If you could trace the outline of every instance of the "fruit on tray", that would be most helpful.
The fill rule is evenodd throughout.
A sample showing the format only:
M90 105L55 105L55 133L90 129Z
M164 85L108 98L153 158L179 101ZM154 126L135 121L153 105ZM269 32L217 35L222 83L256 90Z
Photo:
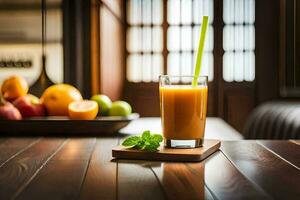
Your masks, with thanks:
M69 112L69 116L71 119L78 120L93 120L97 116L98 110L98 106L97 102L90 100L85 100L81 101L75 101L69 104L68 108Z
M28 84L24 78L20 76L15 76L17 75L9 77L5 80L4 81L1 88L1 92L5 100L12 101L19 97L26 95L28 91Z
M9 102L4 100L4 99L0 93L0 119L14 120L18 120L22 119L21 113L20 113L18 109L13 106L14 105Z
M44 105L42 104L41 103L39 98L33 95L29 94L26 95L18 98L13 102L13 104L20 112L23 118L34 117L40 116L44 116L46 115L46 111Z
M67 84L56 84L49 87L44 91L40 99L34 95L28 94L28 84L24 78L16 75L9 77L4 81L0 90L0 119L9 119L16 120L24 118L43 116L69 116L71 119L88 120L94 119L97 115L102 116L126 116L132 114L132 108L126 101L120 101L112 102L110 98L103 94L97 94L91 97L91 100L83 100L81 93L74 86Z
M41 97L41 102L46 108L48 115L55 116L68 116L68 107L71 102L76 101L81 101L82 99L81 93L75 87L68 84L56 84L47 88L44 92Z
M111 107L112 103L111 99L107 96L102 94L98 94L93 96L92 95L91 100L96 101L99 107L99 111L98 115L104 116L108 115L109 110Z
M109 115L112 116L126 116L131 114L132 113L132 109L130 105L130 104L126 103L128 102L122 101L115 101L114 103L113 101L111 108L109 110Z

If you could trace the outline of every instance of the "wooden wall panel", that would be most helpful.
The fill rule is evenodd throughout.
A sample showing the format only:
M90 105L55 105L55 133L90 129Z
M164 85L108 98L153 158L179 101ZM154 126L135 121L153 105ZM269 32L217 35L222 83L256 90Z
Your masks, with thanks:
M271 100L275 99L279 97L279 79L278 66L279 58L278 60L279 44L279 0L265 0L263 1L256 1L256 8L255 27L256 25L255 34L255 50L256 74L255 72L256 80L256 103L259 104Z
M120 13L116 14L103 2L100 8L100 92L109 96L112 100L116 100L120 98L122 93L124 76L124 71L123 44L123 28L122 21L116 16L122 14Z
M100 4L97 0L91 0L91 23L90 21L91 27L91 42L90 46L91 50L91 91L92 95L96 94L100 92L100 34L99 36L100 30L100 18L99 16L100 12L99 8Z
M280 96L284 98L291 98L300 99L300 36L300 2L297 0L280 0L280 40L279 57L280 63L279 67L280 73L279 72L280 88Z
M238 94L229 94L225 96L225 109L226 115L225 117L227 122L240 132L242 132L246 121L254 107L254 102L253 95L249 95L245 94L246 95Z
M64 67L64 82L71 84L77 87L81 92L84 98L89 98L91 93L91 64L90 45L91 27L90 20L91 14L90 9L91 11L90 1L82 0L72 1L74 0L62 0L63 20L63 45Z
M133 106L134 112L138 112L141 116L151 117L155 117L160 116L159 101L159 88L158 83L133 83L126 81L125 84L124 92L123 96L125 100L129 102Z
M114 14L119 18L121 19L123 16L122 11L123 1L125 0L102 0L103 5L105 6Z

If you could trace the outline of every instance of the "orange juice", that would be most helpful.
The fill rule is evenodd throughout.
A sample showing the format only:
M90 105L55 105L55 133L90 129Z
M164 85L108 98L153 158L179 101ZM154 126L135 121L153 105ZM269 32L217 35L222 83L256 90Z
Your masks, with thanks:
M165 139L170 140L194 140L198 139L202 141L204 137L204 133L206 120L207 104L207 100L208 90L207 86L198 86L194 87L190 85L167 85L159 88L160 96L160 101L162 122L163 134Z

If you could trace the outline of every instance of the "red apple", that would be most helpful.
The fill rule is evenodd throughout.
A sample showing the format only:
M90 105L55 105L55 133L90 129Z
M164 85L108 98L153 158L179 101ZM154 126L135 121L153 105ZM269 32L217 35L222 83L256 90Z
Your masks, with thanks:
M19 110L23 118L34 117L41 116L45 116L46 112L44 105L41 104L39 98L33 95L29 94L26 95L18 98L13 102L13 103L15 107Z
M0 119L15 120L21 120L22 118L22 117L18 109L14 107L11 103L6 101L3 99L1 93L0 95Z

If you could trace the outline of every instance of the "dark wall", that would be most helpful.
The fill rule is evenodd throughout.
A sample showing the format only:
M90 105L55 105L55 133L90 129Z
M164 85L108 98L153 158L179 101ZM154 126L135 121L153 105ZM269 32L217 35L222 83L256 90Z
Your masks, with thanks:
M108 95L112 100L116 100L121 97L124 80L124 70L125 70L123 54L124 50L123 43L124 37L123 21L124 17L122 11L123 0L117 0L112 1L104 0L63 0L63 31L64 53L64 81L77 87L81 92L85 98L89 98L92 94L101 93Z
M90 1L80 0L72 1L74 0L63 0L62 6L63 12L63 34L64 56L64 82L69 83L77 87L85 98L89 97L91 93L91 89L89 80L91 79L90 66L90 5Z
M256 2L256 66L256 100L257 104L270 100L275 99L279 97L279 75L278 71L279 67L278 63L279 61L279 0L260 0Z
M280 72L279 76L280 80L280 96L284 98L291 98L299 100L300 96L300 2L297 0L280 0L280 62Z

